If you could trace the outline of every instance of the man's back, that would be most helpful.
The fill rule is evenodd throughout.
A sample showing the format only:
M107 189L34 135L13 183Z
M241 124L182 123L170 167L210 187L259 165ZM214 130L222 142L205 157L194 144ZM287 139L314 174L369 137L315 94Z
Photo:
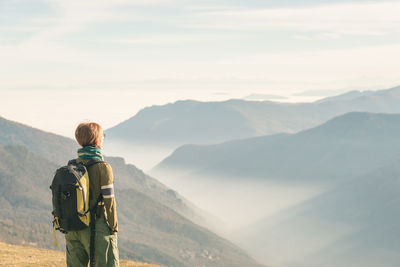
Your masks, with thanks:
M78 157L77 162L86 163L92 160L102 161L88 167L90 185L89 196L89 205L92 211L91 227L78 231L71 231L65 234L66 241L67 267L87 267L89 260L91 250L94 246L94 266L103 267L115 267L119 266L119 255L117 243L118 222L117 220L116 203L114 193L114 180L112 168L109 164L103 161L103 157L101 152L104 136L101 126L96 123L81 123L77 128L75 134L77 141L83 147L78 150ZM92 226L95 226L95 230L90 231ZM95 240L91 243L91 235ZM92 208L97 207L95 212ZM95 233L94 237L90 232Z

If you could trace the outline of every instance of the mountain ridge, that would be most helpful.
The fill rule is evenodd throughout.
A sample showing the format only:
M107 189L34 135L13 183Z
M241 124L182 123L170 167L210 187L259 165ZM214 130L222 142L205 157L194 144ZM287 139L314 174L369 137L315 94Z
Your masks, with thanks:
M218 102L203 102L191 100L179 101L172 103L144 108L130 118L113 127L106 130L113 142L118 141L135 144L147 144L179 147L184 144L203 144L220 143L226 141L280 133L293 133L314 127L332 118L349 112L400 113L400 86L388 89L375 91L352 91L338 96L330 97L311 103L284 103L269 101L248 101L240 99L234 99Z

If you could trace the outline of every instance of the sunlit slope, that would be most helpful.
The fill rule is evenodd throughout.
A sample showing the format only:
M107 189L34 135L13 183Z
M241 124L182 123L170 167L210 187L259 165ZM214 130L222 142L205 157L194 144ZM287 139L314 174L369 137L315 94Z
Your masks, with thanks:
M244 178L253 177L282 181L315 181L334 182L348 179L349 177L363 174L392 160L400 155L400 115L392 114L383 114L361 113L356 112L346 114L335 118L317 127L296 134L267 136L228 142L216 145L202 146L189 145L178 148L174 153L159 164L154 170L155 174L171 171L175 171L176 175L182 174L186 178L212 175L216 177Z
M242 229L240 238L243 245L257 253L259 258L267 258L277 266L297 266L301 267L318 266L358 266L373 267L377 266L394 267L399 266L400 260L398 239L400 232L398 225L400 218L400 160L395 160L394 162L356 178L327 192L287 210L283 211L276 216L263 219Z
M140 111L133 117L107 130L111 141L122 141L130 143L175 146L186 144L208 144L243 138L283 133L293 133L316 126L334 117L350 112L357 111L383 113L400 113L400 87L385 90L360 92L356 91L333 97L312 103L283 103L267 101L257 101L233 100L218 102L178 101L167 105L147 107Z
M16 245L12 245L0 242L0 266L15 267L65 267L65 253L53 250L39 249L26 246ZM120 267L156 267L160 265L156 265L138 262L124 260L120 260Z

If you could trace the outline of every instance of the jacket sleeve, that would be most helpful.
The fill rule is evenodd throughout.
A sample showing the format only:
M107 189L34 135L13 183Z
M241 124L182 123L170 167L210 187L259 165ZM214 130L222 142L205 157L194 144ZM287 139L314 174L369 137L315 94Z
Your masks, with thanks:
M118 232L117 212L116 207L116 202L114 192L114 183L113 172L111 167L107 162L101 176L101 193L103 197L104 205L107 217L107 219L112 235Z

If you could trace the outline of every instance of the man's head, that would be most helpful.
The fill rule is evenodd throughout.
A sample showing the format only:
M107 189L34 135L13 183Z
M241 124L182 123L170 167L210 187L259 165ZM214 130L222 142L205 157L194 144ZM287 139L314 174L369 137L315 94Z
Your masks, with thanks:
M80 123L76 129L75 133L75 137L77 141L82 147L89 146L94 146L99 148L102 149L103 140L104 136L102 128L100 125L94 122L83 122L85 123Z

